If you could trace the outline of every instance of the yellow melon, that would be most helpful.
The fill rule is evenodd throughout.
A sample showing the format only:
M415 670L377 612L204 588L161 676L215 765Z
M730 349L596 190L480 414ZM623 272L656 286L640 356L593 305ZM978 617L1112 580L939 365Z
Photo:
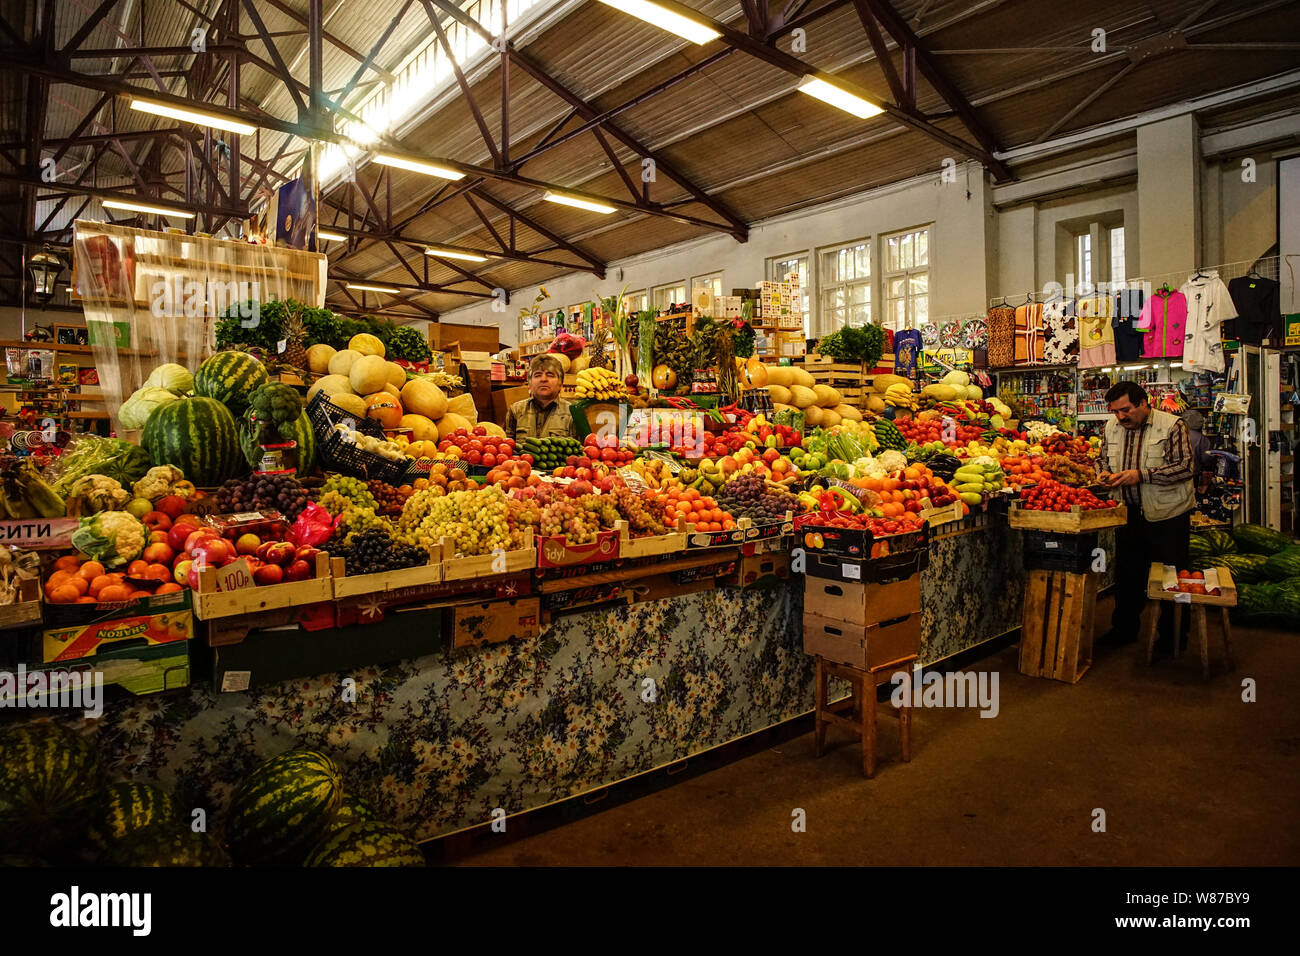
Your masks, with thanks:
M387 381L385 360L377 355L366 355L354 361L349 372L349 380L354 391L361 395L368 395L382 390L384 385Z
M413 379L402 387L401 396L404 407L409 411L436 421L446 413L448 400L443 390L433 383L422 379Z
M552 352L547 354L558 361L566 373L572 371L573 360L569 359L569 357L561 353L556 353Z
M355 361L363 357L362 353L349 349L336 352L327 362L327 369L330 374L347 376L350 372L351 368Z
M348 343L348 349L358 352L362 355L384 357L386 353L383 343L374 335L367 333L359 333L351 338Z
M469 429L473 428L473 423L463 416L458 414L449 412L436 422L439 440L448 436L459 428Z
M768 375L768 385L776 385L788 388L794 384L793 368L786 366L774 366L767 369Z
M352 394L352 389L348 377L340 374L330 374L319 379L308 389L307 398L309 402L315 397L316 393L322 391L331 399L340 394Z
M812 375L805 369L801 367L792 367L791 371L792 377L792 384L811 389L815 385L815 381Z
M448 400L445 414L454 413L466 419L472 424L477 424L478 413L472 397L468 392Z
M438 428L434 421L423 415L407 413L402 416L399 423L399 427L412 429L412 441L419 442L432 440L436 442L438 438Z
M806 425L812 427L821 427L823 420L823 409L815 405L810 405L802 409L804 413Z
M400 399L401 393L399 388L391 383L385 383L382 390L390 394L396 398Z
M406 384L407 378L405 369L401 366L394 362L388 361L386 364L386 369L387 381L396 386L399 390Z
M833 427L840 424L842 419L838 412L831 408L819 408L820 422L820 427L827 428Z
M317 344L310 347L307 351L308 368L315 374L326 374L329 370L329 364L336 351L333 347L326 344Z
M848 404L839 404L833 409L842 419L855 422L862 422L862 414L860 410Z
M806 409L817 404L815 392L810 388L798 385L794 385L790 389L792 401L795 406L802 409Z
M367 409L365 401L359 394L350 393L339 393L332 396L331 401L340 408L358 417L365 417Z
M878 415L883 415L887 407L883 399L878 395L873 394L867 397L867 410Z
M779 385L769 385L767 388L769 396L774 403L788 405L792 403L792 397L790 388Z
M825 408L832 408L842 402L842 396L836 390L829 386L824 384L817 384L811 387L816 397L816 404Z
M503 428L495 423L491 422L480 422L479 425L484 428L487 435L491 437L502 438L507 437Z

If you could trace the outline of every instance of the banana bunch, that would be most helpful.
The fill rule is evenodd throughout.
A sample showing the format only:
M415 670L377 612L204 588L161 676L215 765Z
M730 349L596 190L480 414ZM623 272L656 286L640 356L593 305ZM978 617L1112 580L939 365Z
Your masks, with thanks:
M911 388L910 384L895 383L888 386L883 396L885 404L890 406L915 410L918 404L917 399Z
M627 389L615 372L602 368L590 367L578 372L576 383L576 397L603 400L619 400L627 397Z
M661 460L650 460L634 459L630 466L642 479L649 489L660 490L669 487L675 482L675 478L669 469L667 463Z

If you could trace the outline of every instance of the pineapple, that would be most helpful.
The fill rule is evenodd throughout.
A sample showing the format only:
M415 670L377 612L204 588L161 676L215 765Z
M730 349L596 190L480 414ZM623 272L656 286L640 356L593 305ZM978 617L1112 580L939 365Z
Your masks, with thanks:
M607 349L613 338L608 327L602 327L595 332L589 341L586 350L590 357L589 368L608 368L612 363Z
M289 312L284 328L284 332L287 344L283 357L285 363L295 368L304 370L308 368L307 352L304 344L306 336L306 331L302 321L300 312L295 309Z

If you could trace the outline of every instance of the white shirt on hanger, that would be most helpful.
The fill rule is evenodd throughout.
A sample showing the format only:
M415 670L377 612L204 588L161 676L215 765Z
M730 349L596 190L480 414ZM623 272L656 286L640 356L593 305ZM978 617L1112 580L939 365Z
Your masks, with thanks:
M1224 372L1224 363L1220 327L1223 322L1236 317L1236 311L1226 285L1214 269L1188 278L1179 291L1186 297L1187 313L1183 362L1184 368L1190 371Z

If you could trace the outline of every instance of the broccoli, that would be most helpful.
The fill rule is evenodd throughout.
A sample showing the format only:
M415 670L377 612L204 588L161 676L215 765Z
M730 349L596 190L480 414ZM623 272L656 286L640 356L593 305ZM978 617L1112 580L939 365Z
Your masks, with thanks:
M303 412L302 398L295 389L287 385L272 382L261 386L251 393L249 407L245 413L249 425L255 429L259 426L271 425L283 437L292 437L293 432L291 426L299 420Z

